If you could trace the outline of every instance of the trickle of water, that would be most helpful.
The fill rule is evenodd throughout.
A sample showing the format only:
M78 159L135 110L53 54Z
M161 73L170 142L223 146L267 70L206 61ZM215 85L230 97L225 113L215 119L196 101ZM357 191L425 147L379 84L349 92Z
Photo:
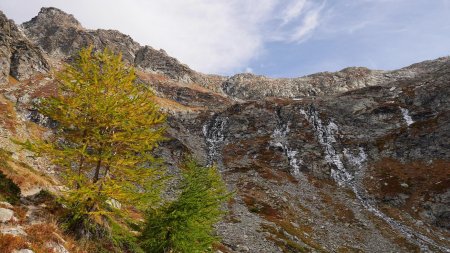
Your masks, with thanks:
M407 125L408 126L409 126L414 123L414 122L409 114L409 113L408 109L407 109L400 107L400 109L402 113L402 115Z
M419 246L423 252L430 252L428 245L431 245L445 252L450 252L450 250L439 245L431 239L396 221L379 210L370 200L366 191L358 187L354 175L346 169L341 159L333 145L336 141L335 135L338 131L337 125L331 121L327 126L323 124L315 108L311 106L307 111L301 109L300 111L315 129L315 133L318 140L325 150L325 158L329 163L333 164L336 169L331 171L332 178L337 182L339 186L346 186L350 187L364 208L383 220L396 230L402 233L406 238ZM358 156L353 155L348 149L344 148L343 153L347 160L353 165L361 171L367 158L367 156L362 147L360 147ZM405 118L408 125L412 124L412 120L408 115L410 122Z
M313 125L315 129L316 135L320 144L324 147L325 151L325 158L327 162L334 165L334 168L331 169L331 177L337 182L339 186L345 185L349 182L353 180L353 175L346 170L340 156L332 144L336 142L335 133L337 133L338 129L337 125L331 121L330 121L328 125L324 125L319 117L317 112L314 107L310 107L307 112L301 108L300 113L304 115L309 122Z
M207 147L207 165L210 166L215 162L217 162L220 158L220 153L219 149L222 144L225 140L225 135L224 131L228 121L228 118L225 117L215 116L212 120L204 125L202 130L205 140Z
M351 164L360 168L367 159L367 155L362 147L359 147L359 152L358 156L354 156L347 148L344 148L343 152L346 158Z
M285 123L282 123L276 128L271 136L272 140L271 139L270 145L274 146L275 147L280 147L288 158L289 164L291 167L291 174L295 176L299 176L300 174L300 166L302 163L302 161L296 157L298 153L299 152L295 150L290 148L287 136L290 130L289 127L289 122Z

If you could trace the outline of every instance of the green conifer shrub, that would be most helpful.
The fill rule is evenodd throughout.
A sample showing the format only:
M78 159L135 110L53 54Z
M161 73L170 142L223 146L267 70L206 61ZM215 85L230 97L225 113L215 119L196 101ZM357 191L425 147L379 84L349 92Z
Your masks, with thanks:
M184 252L182 253L206 252L211 251L213 243L218 242L218 237L214 235L214 229L213 225L219 221L224 213L222 205L231 197L216 167L202 167L194 160L190 158L183 164L181 172L181 181L179 186L180 194L178 198L159 209L150 209L147 214L146 225L142 233L142 247L145 252L157 253L166 252Z

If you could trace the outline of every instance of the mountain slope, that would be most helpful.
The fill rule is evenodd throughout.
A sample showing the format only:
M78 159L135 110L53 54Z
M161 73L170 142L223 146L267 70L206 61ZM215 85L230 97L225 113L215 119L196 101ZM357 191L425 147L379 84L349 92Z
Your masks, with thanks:
M395 71L383 71L360 68L349 68L333 73L321 73L299 78L275 79L249 74L240 74L230 77L216 76L199 73L180 63L163 51L140 45L128 36L112 30L86 30L73 16L54 8L43 8L36 17L20 26L23 32L1 14L2 41L1 52L17 52L18 43L27 44L21 66L27 66L24 76L2 67L0 87L1 98L0 111L8 105L8 112L0 115L0 148L12 151L15 156L24 156L8 138L20 135L23 139L35 128L46 126L46 122L33 110L32 103L34 99L53 94L56 87L49 70L58 68L82 47L92 44L97 49L108 47L123 54L124 59L137 68L139 80L153 87L157 95L156 101L169 113L168 133L172 139L162 145L158 152L172 168L182 157L182 151L190 152L206 164L217 163L230 187L236 191L235 199L228 205L230 213L224 222L218 224L217 231L223 238L222 252L413 252L424 251L449 252L450 246L450 116L450 57L420 63ZM44 162L38 163L27 157L26 162L40 171L52 173ZM9 54L2 54L0 61L5 66L16 66Z

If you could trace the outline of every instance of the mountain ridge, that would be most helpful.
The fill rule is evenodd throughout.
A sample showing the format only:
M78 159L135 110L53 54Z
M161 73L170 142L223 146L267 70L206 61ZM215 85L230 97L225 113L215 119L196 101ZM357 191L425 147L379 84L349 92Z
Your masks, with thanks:
M50 175L56 174L47 163L34 161L9 139L18 136L24 138L38 131L49 135L48 122L36 112L32 104L40 98L54 94L57 87L51 70L57 69L81 47L86 46L91 42L98 49L108 46L117 52L123 52L124 59L136 67L138 79L155 89L157 103L168 113L168 136L172 140L162 144L157 153L166 160L169 168L176 170L176 164L183 158L183 152L189 152L205 164L217 164L230 188L236 190L236 197L228 204L229 215L216 228L223 240L221 252L450 252L450 146L450 70L450 58L446 57L414 64L399 70L389 71L370 70L365 68L347 68L337 72L324 72L297 78L270 78L249 74L239 74L229 77L202 74L193 70L161 51L136 43L128 36L117 31L84 29L74 17L55 8L44 8L40 16L22 26L25 36L19 31L9 35L7 27L16 26L0 14L0 32L9 36L7 40L1 40L0 48L6 52L15 52L17 41L26 41L26 52L30 51L17 67L22 74L16 75L14 71L3 71L0 84L0 109L8 108L0 117L0 147L12 152L13 156ZM17 65L8 54L1 57L1 63L11 66ZM54 15L62 15L68 21L54 22ZM35 68L34 62L49 65L46 69Z
M294 78L271 78L259 75L242 73L227 77L227 76L210 75L197 72L191 69L186 65L181 63L175 58L171 57L163 50L156 50L149 46L142 46L136 42L128 35L123 34L116 30L106 30L102 29L92 30L84 29L78 21L72 15L52 7L50 8L42 8L38 15L29 21L24 22L21 26L27 36L50 55L65 58L71 57L80 48L91 44L98 49L109 47L114 51L121 52L125 60L142 70L165 74L175 80L185 83L196 83L217 93L236 99L250 100L268 97L281 97L292 98L308 96L331 95L355 89L401 79L409 78L414 73L410 69L415 66L419 69L422 64L418 63L398 70L390 71L372 70L362 67L349 67L336 72L322 72ZM449 60L448 56L434 61ZM424 61L425 66L428 61Z

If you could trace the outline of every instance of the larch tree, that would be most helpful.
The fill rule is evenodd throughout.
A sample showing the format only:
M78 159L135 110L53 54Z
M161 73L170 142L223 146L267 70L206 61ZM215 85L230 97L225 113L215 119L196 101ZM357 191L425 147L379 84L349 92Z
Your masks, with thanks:
M165 170L159 159L155 158L152 152L164 138L164 127L165 117L152 100L153 92L144 85L137 83L134 69L123 62L120 55L116 55L107 49L95 53L91 47L81 50L75 61L58 73L59 91L57 96L44 99L38 104L38 112L56 122L53 136L49 139L37 142L31 146L37 153L48 156L63 172L66 189L63 193L62 202L71 212L69 228L88 238L93 233L91 227L105 227L106 218L119 208L130 206L142 210L159 201L159 197L164 185ZM119 212L124 213L126 209Z

